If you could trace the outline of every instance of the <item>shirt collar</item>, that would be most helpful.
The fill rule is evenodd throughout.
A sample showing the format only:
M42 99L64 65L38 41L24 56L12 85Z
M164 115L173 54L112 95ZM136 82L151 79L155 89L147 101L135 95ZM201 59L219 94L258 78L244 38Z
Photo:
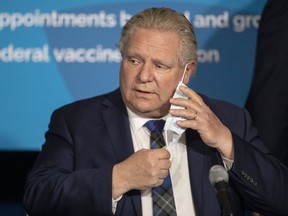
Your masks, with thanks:
M126 106L127 111L130 124L131 124L131 126L137 130L140 130L147 121L152 120L154 119L152 118L144 118L139 116L132 111ZM167 119L167 115L161 118L161 119L165 120Z

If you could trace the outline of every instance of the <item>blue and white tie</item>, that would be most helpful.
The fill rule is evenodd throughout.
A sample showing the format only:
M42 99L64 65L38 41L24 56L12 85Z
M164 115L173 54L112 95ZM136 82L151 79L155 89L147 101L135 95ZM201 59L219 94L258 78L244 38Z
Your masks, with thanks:
M175 205L171 180L170 173L169 174L165 179L162 185L152 188L153 208L153 216L176 216L176 210ZM151 132L150 139L150 145L151 149L161 148L165 145L165 141L162 133L164 128L165 122L164 120L151 120L147 122L146 121L145 125L150 131Z

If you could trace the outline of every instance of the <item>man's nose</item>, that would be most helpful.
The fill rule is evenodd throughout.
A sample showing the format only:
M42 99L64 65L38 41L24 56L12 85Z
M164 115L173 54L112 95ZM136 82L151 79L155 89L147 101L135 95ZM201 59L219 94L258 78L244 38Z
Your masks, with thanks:
M140 80L143 82L148 82L153 80L153 65L146 63L141 67L138 77L139 77L139 81Z

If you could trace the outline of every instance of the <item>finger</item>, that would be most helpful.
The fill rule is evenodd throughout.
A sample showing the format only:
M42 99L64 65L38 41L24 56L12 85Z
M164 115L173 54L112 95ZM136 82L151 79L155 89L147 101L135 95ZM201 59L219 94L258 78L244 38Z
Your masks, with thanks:
M157 187L163 184L165 178L159 178L155 186L153 187Z
M173 109L172 111L172 109L169 111L171 115L182 117L182 118L192 120L196 120L196 119L198 116L198 112L196 110L192 109Z
M160 180L161 179L165 179L168 175L169 174L169 170L161 170L161 171L159 175Z
M169 102L174 105L177 106L178 106L182 107L186 109L190 109L196 111L193 113L197 112L200 112L204 104L205 103L200 104L193 99L177 98L171 98ZM173 108L169 110L184 110L182 109L177 109L176 107L176 109L172 107Z
M191 128L195 130L198 130L200 126L199 125L195 120L179 120L175 123L181 127L186 128Z
M171 161L168 159L162 159L160 160L159 160L158 164L160 169L163 170L169 170L171 166Z
M192 89L185 86L180 86L180 91L188 97L188 98L193 99L193 100L201 105L202 104L204 104L204 102L201 96L198 94L193 90Z
M166 145L165 147L157 149L153 149L154 153L156 154L158 159L169 159L171 157L170 152L167 150Z

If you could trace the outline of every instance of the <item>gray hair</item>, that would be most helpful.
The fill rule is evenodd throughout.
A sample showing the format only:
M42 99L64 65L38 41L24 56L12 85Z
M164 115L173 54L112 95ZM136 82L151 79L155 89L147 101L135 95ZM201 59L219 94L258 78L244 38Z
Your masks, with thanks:
M179 53L177 53L179 57L180 63L183 66L191 60L197 61L197 43L195 34L192 25L189 21L183 14L179 13L174 10L167 8L149 8L133 16L124 26L122 30L121 37L118 46L122 56L126 54L129 44L130 37L137 28L155 29L163 31L171 31L175 32L179 35L180 39L180 46Z

